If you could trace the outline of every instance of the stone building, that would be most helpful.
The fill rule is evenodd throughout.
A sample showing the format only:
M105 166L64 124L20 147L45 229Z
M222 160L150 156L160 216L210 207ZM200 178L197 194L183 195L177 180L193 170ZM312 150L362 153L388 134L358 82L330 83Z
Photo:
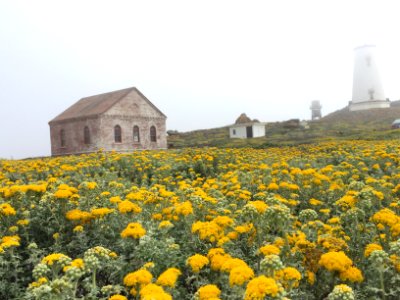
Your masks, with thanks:
M162 149L167 148L166 133L166 116L136 88L132 87L125 89L83 98L49 122L51 141L51 155L61 155L87 153L99 150L125 152L140 149Z

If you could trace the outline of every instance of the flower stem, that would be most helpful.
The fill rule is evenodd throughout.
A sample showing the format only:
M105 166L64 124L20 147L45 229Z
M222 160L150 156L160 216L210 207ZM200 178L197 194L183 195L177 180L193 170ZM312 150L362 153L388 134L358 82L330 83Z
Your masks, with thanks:
M382 299L384 300L386 299L385 294L386 294L385 290L384 279L383 272L381 269L379 273L380 277L380 281L382 293Z
M96 269L93 270L92 279L92 288L94 292L97 288L96 277Z

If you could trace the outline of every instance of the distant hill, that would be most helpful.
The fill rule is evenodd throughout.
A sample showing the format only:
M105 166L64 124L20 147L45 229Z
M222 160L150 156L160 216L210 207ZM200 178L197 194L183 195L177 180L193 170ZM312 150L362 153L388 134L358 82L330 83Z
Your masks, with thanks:
M352 112L346 107L329 114L321 119L321 122L325 122L333 124L338 123L345 123L351 125L357 125L374 127L376 129L389 129L392 122L396 119L400 118L400 101L393 101L390 108L370 109L371 110L354 111Z
M391 130L390 128L393 121L400 118L400 101L393 101L390 108L384 108L350 112L348 106L327 115L319 120L315 121L309 121L309 129L305 129L301 127L293 128L287 128L286 122L275 122L267 123L266 128L266 137L247 139L233 139L229 138L229 133L228 126L218 128L199 130L181 133L177 132L168 137L168 144L170 148L195 147L251 147L260 148L272 146L294 145L324 141L343 139L363 139L367 140L400 139L400 130Z

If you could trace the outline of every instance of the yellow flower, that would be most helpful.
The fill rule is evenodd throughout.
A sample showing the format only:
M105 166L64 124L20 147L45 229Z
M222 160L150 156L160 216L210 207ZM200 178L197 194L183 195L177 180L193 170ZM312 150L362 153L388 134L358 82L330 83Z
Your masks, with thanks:
M48 178L47 182L48 180L48 183L53 183L57 182L57 178L53 177L49 177L51 178Z
M16 215L16 212L14 208L8 203L3 203L1 204L0 205L0 215L3 214L1 215L7 216L11 216Z
M346 281L347 280L354 283L355 282L362 282L364 278L361 272L358 268L354 267L351 267L340 273L340 278L342 281Z
M318 237L318 242L320 245L321 243L323 247L329 251L333 252L334 251L338 251L347 249L348 247L345 241L339 238L338 238L331 236L326 236L322 237Z
M255 226L251 223L247 224L237 226L233 229L236 229L234 230L241 234L250 232L254 227Z
M223 265L222 265L220 270L223 272L229 272L233 269L237 267L248 267L248 266L245 261L242 260L238 258L230 258L226 260Z
M328 296L329 299L355 299L354 294L352 288L344 284L339 284L341 285L336 285L333 290Z
M248 284L246 288L244 299L247 300L259 300L263 299L268 296L275 297L279 294L283 292L283 288L272 278L267 277L263 275L255 278L251 280Z
M153 269L155 266L156 265L152 262L148 262L143 265L143 269L148 269L146 270L150 269Z
M394 225L398 222L399 222L399 217L391 210L387 208L384 208L374 214L371 218L371 220L375 223L379 224L380 223L386 225L390 227Z
M207 240L211 242L214 242L220 239L223 235L223 228L216 223L212 221L210 222L206 222L198 221L192 224L192 233L199 233L199 237L203 240Z
M315 281L315 273L312 272L307 270L306 272L307 276L307 281L308 281L310 285L314 285Z
M340 252L329 252L322 255L319 261L319 265L323 266L324 267L329 271L333 272L334 271L342 272L352 266L352 260L349 258L347 256L343 251L338 251Z
M222 236L219 240L218 239L217 246L221 247L222 246L226 243L230 241L230 238L226 236L225 236L223 238Z
M148 284L143 287L140 291L141 300L172 300L172 296L165 292L162 287L159 286L155 284Z
M355 205L357 201L357 200L353 195L349 195L349 194L344 196L335 202L335 204L343 208L353 208Z
M318 211L326 215L330 215L329 214L331 210L329 209L321 209Z
M84 261L82 259L78 258L79 259L76 259L71 262L71 266L82 269L84 268Z
M394 255L390 255L390 259L394 266L397 272L400 272L400 257L396 256L398 255L392 254Z
M327 222L327 223L332 224L339 224L340 222L340 218L338 217L332 217L334 218L330 218Z
M368 244L365 249L364 254L365 257L369 257L372 252L378 250L383 250L383 249L380 245L373 243L369 244Z
M226 216L217 216L217 217L213 219L213 223L214 222L220 226L224 228L229 226L233 225L234 221L230 217Z
M112 203L120 203L122 201L120 197L118 196L114 196L116 197L112 197L108 200Z
M226 237L230 239L230 240L234 240L238 238L239 236L237 232L236 231L232 231L228 233L227 233Z
M155 213L157 214L153 214L152 217L153 220L162 220L163 217L161 213Z
M54 263L59 261L63 259L69 259L69 257L61 253L52 253L54 254L47 255L47 256L43 258L41 262L50 266L54 264Z
M120 213L124 214L130 212L136 213L140 213L142 210L142 208L128 200L125 200L118 203L118 209Z
M221 291L216 285L210 284L209 284L199 288L196 294L198 296L199 300L204 300L219 299L220 293L221 295Z
M230 271L229 278L229 282L230 286L238 285L240 286L254 277L254 272L251 268L246 265L242 265L244 266L239 266L234 268Z
M400 223L398 223L394 225L390 228L391 233L393 237L398 237L400 234Z
M158 278L156 283L159 285L163 286L174 287L178 278L178 276L182 274L180 270L176 268L169 268L161 274Z
M279 248L283 247L285 244L285 240L283 238L279 237L277 237L276 239L275 237L274 244L275 246Z
M77 226L75 226L73 230L73 232L82 232L83 230L83 226L79 225Z
M17 226L12 226L7 229L12 233L18 232L18 230L19 230Z
M66 217L68 220L75 221L81 221L85 222L91 219L92 217L91 213L79 210L80 209L73 209L75 210L71 210L66 213Z
M138 239L146 234L146 230L142 227L140 223L132 222L134 223L129 223L125 229L121 232L121 237L124 238L132 237L133 238Z
M285 287L289 287L291 284L292 286L297 287L302 277L300 272L295 268L291 267L286 267L286 268L276 271L276 272L275 276L277 280L282 281Z
M70 269L72 268L83 269L84 269L84 261L81 259L80 258L73 260L70 264L70 265L64 267L63 270L65 272Z
M115 209L105 208L96 208L91 210L91 213L94 217L101 218L108 214L112 213L114 210Z
M97 183L95 182L86 182L82 183L80 187L85 187L90 190L92 190L96 188L97 187Z
M160 229L166 228L167 229L174 227L174 225L169 221L164 221L160 222L160 223L158 227Z
M35 288L39 287L44 284L48 282L47 278L43 277L40 277L37 281L33 282L30 285L29 283L29 288Z
M57 190L54 194L55 197L59 199L64 199L69 198L73 194L70 190L64 189L60 190Z
M278 184L277 184L273 182L271 182L267 187L268 190L278 190L279 188Z
M128 300L128 298L122 295L121 295L117 294L119 295L114 295L109 298L108 300Z
M313 198L312 197L309 201L310 204L314 206L317 206L323 204L323 202L319 200Z
M224 263L232 257L230 255L225 253L224 249L220 248L211 248L208 253L207 256L208 257L210 261L211 269L215 271L219 271Z
M209 264L209 260L208 258L204 256L199 254L195 254L187 259L186 264L189 265L194 273L199 273L202 268Z
M273 245L264 245L266 246L262 246L259 250L259 252L266 256L267 255L273 254L278 255L280 254L280 249L277 247Z
M28 219L21 219L17 221L17 225L24 226L28 225L30 222Z
M265 202L258 200L254 201L250 201L245 205L249 205L254 207L255 209L256 207L257 212L261 214L265 212L268 207L268 206Z
M186 216L193 213L193 209L192 204L190 201L186 201L182 203L180 203L175 205L175 210L176 214Z
M134 287L138 285L142 286L151 283L153 277L151 273L145 269L141 269L134 272L132 272L126 275L123 280L124 285L128 287Z
M16 247L20 246L20 237L16 235L12 236L5 236L1 238L1 241L0 248L5 249L3 248Z

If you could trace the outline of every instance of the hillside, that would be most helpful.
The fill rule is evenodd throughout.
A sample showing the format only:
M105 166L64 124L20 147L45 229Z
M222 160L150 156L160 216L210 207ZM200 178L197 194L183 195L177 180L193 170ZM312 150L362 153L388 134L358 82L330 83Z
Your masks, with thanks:
M391 123L396 119L400 118L400 101L396 101L391 103L391 108L373 109L369 110L359 111L350 112L347 107L334 112L328 115L321 119L321 122L325 123L326 122L331 124L346 123L344 124L358 125L364 127L366 126L375 127L375 129L386 129L390 128Z
M400 130L391 130L390 127L392 122L396 119L400 118L400 101L393 101L390 108L375 109L351 112L346 107L327 115L320 120L316 121L309 121L310 129L304 129L300 127L296 128L287 128L284 122L274 122L266 124L266 137L249 139L229 139L228 126L224 127L180 133L176 133L168 137L168 144L171 148L194 147L204 147L208 146L215 147L261 147L302 144L335 139L361 139L370 140L395 139L400 138Z

